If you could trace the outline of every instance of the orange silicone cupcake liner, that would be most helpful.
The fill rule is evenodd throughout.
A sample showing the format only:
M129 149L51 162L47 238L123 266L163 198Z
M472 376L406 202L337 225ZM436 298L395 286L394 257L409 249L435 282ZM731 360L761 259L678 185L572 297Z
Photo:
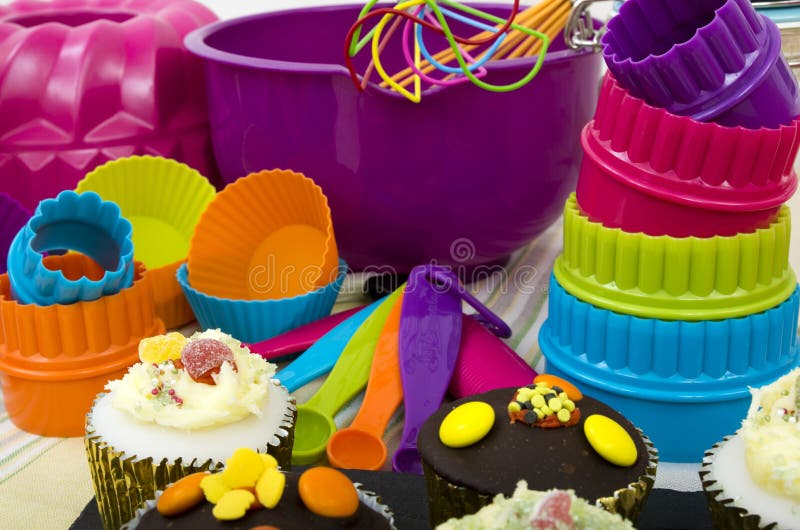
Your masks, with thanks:
M278 299L302 295L332 282L337 277L338 255L328 202L320 187L302 174L284 170L270 170L251 174L238 180L219 193L200 218L190 244L187 266L190 286L207 295L236 300L255 300Z

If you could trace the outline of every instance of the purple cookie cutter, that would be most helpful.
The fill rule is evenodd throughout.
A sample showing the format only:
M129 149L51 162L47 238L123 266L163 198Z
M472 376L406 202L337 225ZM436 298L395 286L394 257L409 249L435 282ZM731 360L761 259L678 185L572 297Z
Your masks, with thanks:
M617 16L610 21L601 42L606 63L619 82L635 96L675 114L689 116L699 121L714 121L726 126L763 127L774 128L791 122L800 112L800 93L797 82L781 52L781 38L779 28L771 20L757 13L748 0L629 0L622 5Z

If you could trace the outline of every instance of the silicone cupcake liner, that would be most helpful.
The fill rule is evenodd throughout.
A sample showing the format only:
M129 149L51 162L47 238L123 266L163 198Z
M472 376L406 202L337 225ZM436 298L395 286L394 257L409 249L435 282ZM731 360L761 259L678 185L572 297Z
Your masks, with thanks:
M600 309L577 299L565 291L555 280L551 279L549 297L549 317L540 331L539 342L546 360L547 372L573 381L587 394L613 407L647 432L666 461L699 462L705 449L724 436L736 430L750 403L749 386L760 386L780 376L797 363L800 350L796 333L800 295L797 290L788 301L766 312L735 319L695 322L643 319Z
M493 497L481 494L475 490L457 485L439 475L423 460L422 465L427 487L430 518L431 523L434 527L454 517L458 518L474 513L493 502ZM597 499L595 503L598 507L632 521L636 521L654 484L658 462L659 454L648 437L639 431L648 450L650 460L644 475L636 482L631 484L626 488L615 491L612 496Z
M217 193L206 178L190 167L170 159L147 156L121 159L101 165L77 184L76 192L94 191L104 199L116 202L133 227L134 258L147 265L154 288L157 313L168 329L176 328L193 321L195 317L175 278L176 269L185 261L193 231L202 213Z
M703 488L709 507L714 527L729 530L772 530L776 528L776 524L769 520L768 514L763 518L759 514L750 513L745 509L737 505L738 499L727 497L721 485L714 480L711 463L715 453L734 438L730 436L713 446L704 456L700 473Z
M370 509L384 517L389 521L390 530L396 530L393 512L389 507L382 503L381 499L377 494L362 489L362 484L358 483L354 483L360 502ZM148 511L156 508L156 504L163 491L157 491L154 499L147 501L143 507L138 509L133 519L122 526L120 530L135 530L139 526L142 516Z
M188 275L193 287L211 296L243 300L278 299L299 295L333 282L337 274L338 255L328 202L320 187L302 174L284 170L273 170L253 173L234 182L217 195L200 218L191 241L188 258Z
M780 32L774 22L756 13L748 0L721 0L705 3L688 0L659 0L646 2L631 0L621 7L618 15L609 22L607 31L601 40L605 60L610 70L634 95L676 114L691 116L701 121L713 121L730 126L741 125L752 128L773 127L788 123L800 113L800 102L797 83L780 51Z
M23 430L44 436L78 436L82 434L84 417L97 393L101 391L108 381L122 376L129 366L138 362L138 343L143 338L164 333L164 325L154 315L151 289L142 265L138 263L133 285L117 294L94 301L50 306L21 305L9 298L10 288L7 276L0 276L0 378L5 406L13 423ZM87 259L80 254L46 257L47 262L62 262L64 270L79 267L68 263Z
M55 198L42 201L33 216L18 233L9 249L8 274L15 298L22 303L45 306L55 304L69 304L79 301L91 301L106 295L112 295L131 285L133 274L133 245L131 239L132 228L130 223L120 215L120 209L112 202L104 201L95 193L78 194L71 191L64 191ZM99 279L93 280L88 278L70 279L60 272L47 269L43 264L41 253L54 250L71 250L80 252L95 260L107 272Z
M674 237L697 237L730 236L768 226L774 220L782 203L789 199L797 187L796 178L792 177L781 195L775 195L765 200L742 196L735 200L720 199L712 188L697 188L687 193L678 188L684 184L661 177L653 183L652 172L642 170L641 165L633 166L623 161L603 143L594 140L591 123L585 127L581 137L584 153L576 192L579 206L592 220L613 228L621 228L627 232L642 232L653 236L668 235Z
M672 320L709 320L738 317L766 310L786 300L795 289L795 274L789 266L790 224L789 208L784 207L775 221L767 228L728 237L694 238L653 237L640 233L630 233L593 222L580 212L573 194L565 205L564 224L564 253L555 261L554 272L561 286L573 295L585 301L610 310L642 317Z
M791 188L796 177L793 173L793 166L800 144L800 120L792 120L790 124L772 128L747 129L742 127L725 127L715 123L704 123L654 107L630 94L610 74L604 78L596 114L590 130L592 141L615 155L619 162L616 167L629 167L629 171L656 187L660 184L666 194L670 191L713 201L768 201L777 197L784 199L787 189Z
M178 269L177 278L200 324L203 329L218 328L243 342L252 343L262 341L294 328L322 318L330 314L347 272L347 265L340 260L339 273L335 281L323 287L306 294L289 298L273 300L236 300L217 297L201 292L190 285L187 265L183 265Z
M8 250L14 237L30 218L30 212L18 201L6 193L0 192L0 274L6 273Z
M137 510L145 506L146 501L154 498L157 491L165 489L167 485L187 475L204 470L217 471L223 467L223 463L211 460L184 462L180 459L171 462L166 459L156 463L153 458L139 458L135 455L128 455L117 451L96 434L92 426L92 415L91 411L86 415L85 434L85 445L99 512L105 530L115 530L134 518ZM294 426L296 418L296 408L294 404L294 398L290 398L289 407L280 428L263 447L265 451L275 457L281 467L287 470L290 466L291 453L294 437Z

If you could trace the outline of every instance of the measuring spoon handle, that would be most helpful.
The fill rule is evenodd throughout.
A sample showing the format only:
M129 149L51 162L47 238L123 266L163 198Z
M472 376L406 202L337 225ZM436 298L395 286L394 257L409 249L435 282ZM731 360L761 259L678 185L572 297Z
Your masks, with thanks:
M389 421L402 401L403 395L399 364L399 329L402 307L402 295L392 309L381 332L376 346L364 399L360 408L350 427L371 433L377 438L381 438Z
M366 307L335 327L291 363L274 375L289 391L293 392L329 371L333 368L352 336L374 311L378 308L382 301L378 301Z
M315 395L310 398L306 405L332 417L349 401L366 386L373 357L378 338L392 309L403 291L399 289L380 302L378 306L356 331L352 336L342 352L332 371Z
M246 345L250 351L259 355L268 360L282 357L307 350L322 337L345 320L365 308L365 306L359 306L324 318L299 327L272 338L260 342Z

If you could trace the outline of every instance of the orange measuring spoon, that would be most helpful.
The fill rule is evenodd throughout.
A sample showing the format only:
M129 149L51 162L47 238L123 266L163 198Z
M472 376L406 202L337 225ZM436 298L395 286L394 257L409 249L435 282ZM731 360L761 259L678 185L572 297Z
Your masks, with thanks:
M402 401L403 395L399 364L399 330L402 302L402 297L394 306L387 319L376 346L366 391L360 410L350 426L336 432L329 440L326 448L329 461L332 466L347 469L380 470L387 459L387 449L382 437L389 421Z

